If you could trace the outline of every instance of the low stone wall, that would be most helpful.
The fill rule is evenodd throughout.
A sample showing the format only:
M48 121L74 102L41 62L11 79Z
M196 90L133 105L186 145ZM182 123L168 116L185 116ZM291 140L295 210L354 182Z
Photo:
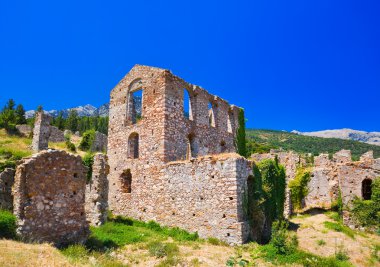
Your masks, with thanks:
M13 203L12 188L14 181L15 170L10 168L6 168L3 172L0 173L0 209L13 210Z
M14 199L14 212L17 218L17 231L21 236L25 240L33 242L51 242L58 246L74 243L80 243L85 241L88 235L89 231L85 213L85 195L86 177L87 169L83 166L81 157L70 154L63 151L49 150L41 152L23 160L16 170L15 181L13 189Z
M109 172L109 166L107 163L107 156L99 153L94 156L94 162L93 166L92 179L88 183L86 187L86 214L87 220L90 224L94 226L98 226L102 224L106 221L107 216L108 202L108 183L107 176Z

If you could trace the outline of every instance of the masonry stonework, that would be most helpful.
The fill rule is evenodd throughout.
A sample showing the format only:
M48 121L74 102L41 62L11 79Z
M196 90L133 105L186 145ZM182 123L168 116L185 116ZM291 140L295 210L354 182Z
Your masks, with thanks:
M100 152L108 150L107 149L107 135L104 134L97 131L95 133L94 140L92 144L91 151L100 151Z
M32 151L36 151L45 150L48 148L48 141L50 134L50 123L51 119L50 115L46 114L42 111L38 112L36 112L35 119L35 123L33 131Z
M15 170L10 168L6 168L3 172L0 173L0 209L11 210L13 210L13 203L12 188L14 181Z
M350 207L355 197L365 199L370 196L370 192L365 191L369 191L370 185L375 178L380 177L380 159L374 159L372 150L361 156L360 161L352 161L351 156L351 151L347 150L341 150L333 155L331 160L328 154L322 154L314 158L314 164L312 168L311 178L308 187L309 192L307 196L304 200L304 209L317 208L330 208L333 202L338 199L340 192L345 207ZM284 160L288 158L283 156L289 152L280 152L272 151L272 153L264 154L256 154L252 155L252 160L259 161L266 158L273 158L277 155L279 162L285 166L289 180L294 179L296 167L302 162L297 163L293 160L289 161ZM346 223L350 223L348 216L349 213L346 210L344 218ZM369 184L366 187L365 183Z
M115 213L143 220L155 220L165 225L179 226L190 231L198 231L202 237L214 236L230 243L241 243L247 240L249 231L247 221L244 217L241 199L247 183L247 179L251 171L249 162L235 154L235 133L238 126L238 107L229 105L227 101L210 94L201 87L189 84L167 70L137 65L118 83L111 93L109 118L108 153L110 169L109 179L110 183L109 198L110 209ZM141 107L137 109L138 103L134 94L142 89ZM189 94L189 103L184 102L185 94ZM185 105L189 105L189 110L185 111Z
M76 156L63 151L47 150L34 155L32 157L23 159L16 169L15 181L13 189L14 201L14 212L17 218L17 231L24 240L35 242L51 242L58 246L65 245L71 243L80 243L85 241L88 235L89 231L85 213L85 197L86 175L87 169L83 165L80 156Z
M92 172L92 178L86 186L86 214L87 220L91 225L96 226L102 225L106 220L107 216L108 202L108 190L109 188L108 183L107 176L109 172L109 166L107 162L107 156L99 153L94 156L94 160Z

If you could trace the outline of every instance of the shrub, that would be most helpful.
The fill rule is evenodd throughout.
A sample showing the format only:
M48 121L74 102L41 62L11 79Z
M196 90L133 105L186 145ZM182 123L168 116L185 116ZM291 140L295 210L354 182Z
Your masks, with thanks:
M76 148L74 144L74 142L73 144L70 140L66 140L65 144L66 144L67 149L69 149L69 151L74 152L76 152Z
M323 246L327 243L322 239L318 240L317 241L317 245L319 246Z
M355 221L362 226L368 227L379 228L380 226L380 177L374 180L372 184L372 193L371 200L362 200L357 198L353 201L353 205L351 211L352 216Z
M277 254L290 254L294 252L297 248L298 246L298 240L296 235L294 235L290 236L287 230L288 228L288 223L284 220L277 220L279 221L275 221L272 225L272 234L270 243L274 248L275 249Z
M16 222L16 218L11 212L4 210L0 210L0 238L15 238L16 236L16 227L17 229Z
M242 109L240 109L238 116L238 120L239 126L236 133L236 140L235 140L238 153L239 154L244 157L246 157L247 156L246 139L245 121L244 110Z
M91 153L86 153L83 158L82 160L84 165L88 168L87 175L87 181L90 181L92 176L92 168L94 161L94 155Z
M343 207L343 203L341 190L339 188L338 194L338 198L332 202L331 207L332 210L337 212L340 219L340 220L342 219Z
M289 188L291 192L292 205L293 204L295 209L300 210L302 207L302 202L303 200L307 195L309 191L308 188L308 184L311 178L311 172L310 168L306 168L300 167L297 171L295 178L289 182Z
M80 143L79 148L83 151L87 151L91 149L93 142L95 138L95 130L89 130L85 132L84 131L82 139Z
M177 254L178 254L179 250L178 246L176 244L172 243L164 243L156 241L155 241L148 243L147 247L149 251L149 254L157 258L162 258L166 256L172 257L173 256Z

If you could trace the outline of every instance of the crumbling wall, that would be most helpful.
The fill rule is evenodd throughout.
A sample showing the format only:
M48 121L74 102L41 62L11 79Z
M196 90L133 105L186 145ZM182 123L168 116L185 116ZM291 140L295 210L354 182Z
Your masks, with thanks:
M47 150L34 155L30 158L23 159L20 165L16 168L15 182L13 190L14 198L14 212L17 218L17 231L21 236L25 240L33 242L51 242L58 246L71 243L84 242L88 235L89 231L85 213L85 197L86 175L87 169L83 166L81 157L70 154L63 151Z
M50 123L51 119L50 115L46 114L42 111L38 112L36 112L35 118L35 122L33 132L32 150L35 151L46 150L48 147L48 141L50 134Z
M107 149L107 135L104 134L97 131L95 133L94 142L93 140L91 151L106 151Z
M63 142L65 141L64 132L60 130L56 127L54 126L50 126L50 132L48 141L51 142Z
M0 209L13 210L13 203L12 188L14 181L15 170L10 168L6 168L3 172L0 173Z
M100 153L94 156L94 160L92 172L92 177L86 186L86 214L87 220L90 224L94 226L98 226L102 224L106 221L107 216L108 202L108 183L107 176L109 172L109 166L107 162L107 156Z

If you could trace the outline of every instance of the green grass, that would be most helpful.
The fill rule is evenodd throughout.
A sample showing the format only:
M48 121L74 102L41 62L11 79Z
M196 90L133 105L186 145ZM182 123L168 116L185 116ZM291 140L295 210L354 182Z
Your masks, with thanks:
M336 222L342 223L340 222L342 222L342 218L339 214L338 212L333 211L329 211L325 213L325 215Z
M113 248L119 247L130 244L155 241L165 241L170 237L176 241L197 241L199 238L197 233L190 233L182 229L175 227L173 228L162 226L153 221L148 222L144 222L127 218L118 215L116 218L112 218L102 226L98 227L91 227L91 235L88 242L88 247L92 249Z
M314 267L322 267L320 266L329 267L348 267L353 265L346 260L340 260L335 257L322 257L297 249L291 253L285 254L280 254L276 253L276 249L273 245L269 244L262 246L258 246L256 249L257 251L250 253L257 258L261 258L268 262L278 265L282 266L287 264L292 265L297 264L305 266Z
M343 225L344 224L340 223L326 221L324 223L325 228L338 232L341 232L345 234L353 239L355 239L355 231L348 227Z

